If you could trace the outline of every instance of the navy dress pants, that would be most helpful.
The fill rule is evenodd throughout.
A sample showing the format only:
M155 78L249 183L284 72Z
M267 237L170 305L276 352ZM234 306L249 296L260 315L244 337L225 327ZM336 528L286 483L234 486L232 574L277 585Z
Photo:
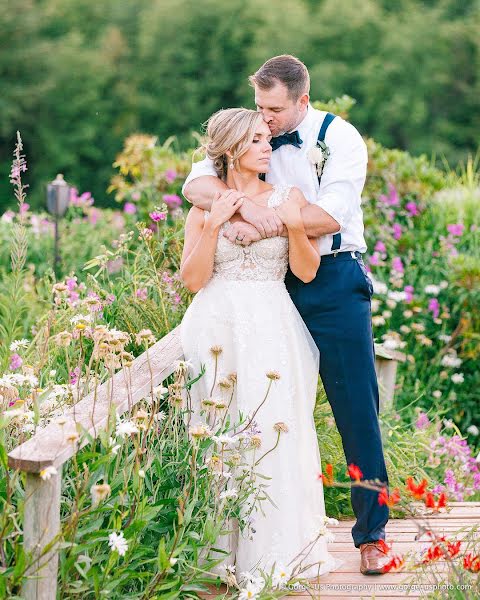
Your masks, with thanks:
M372 284L367 275L360 253L341 252L335 258L332 254L323 257L316 277L312 282L305 284L288 271L285 282L292 299L305 322L320 352L320 375L340 433L347 464L353 463L361 469L364 479L378 479L388 486L388 482L378 418L379 406L378 387L374 363L375 357L371 321L371 306ZM388 520L388 507L378 505L378 492L352 487L351 499L356 522L352 530L354 544L358 548L360 544L385 538L385 525Z

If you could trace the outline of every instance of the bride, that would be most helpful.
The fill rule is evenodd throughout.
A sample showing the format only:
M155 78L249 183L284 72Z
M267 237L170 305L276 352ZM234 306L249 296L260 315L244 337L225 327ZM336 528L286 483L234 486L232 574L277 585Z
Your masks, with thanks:
M202 400L212 395L218 357L223 373L236 373L236 389L230 408L232 415L255 415L255 425L264 449L277 447L262 459L262 474L269 477L267 493L274 503L262 504L262 511L255 514L253 536L245 537L238 530L216 542L215 547L227 550L230 554L224 564L235 564L237 573L260 567L268 572L276 565L287 565L296 557L305 555L306 570L301 573L301 577L312 578L335 569L339 563L328 553L326 536L319 535L326 523L322 483L318 476L321 471L320 457L313 416L318 378L318 350L284 285L284 279L288 266L299 279L307 283L314 278L321 261L315 241L308 238L303 227L301 208L308 203L299 189L289 186L273 186L261 180L258 174L267 172L271 155L270 131L260 112L239 108L216 112L208 121L206 153L213 161L218 174L230 189L216 196L209 213L192 206L186 220L184 245L180 273L186 287L197 294L186 312L181 325L181 341L185 358L197 372L205 365L205 374L191 388L194 422L201 422L200 413ZM222 233L238 218L237 211L242 203L242 193L261 206L274 207L288 231L288 236L263 239L245 247L238 243L232 244ZM272 386L266 400L255 414L270 379Z

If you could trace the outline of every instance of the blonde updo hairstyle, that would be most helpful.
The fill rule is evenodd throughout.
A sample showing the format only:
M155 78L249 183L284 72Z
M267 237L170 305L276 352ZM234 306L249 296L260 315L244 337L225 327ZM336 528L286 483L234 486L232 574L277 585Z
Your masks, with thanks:
M222 179L226 179L229 163L233 160L234 167L238 170L240 157L246 153L252 142L258 126L263 118L261 113L250 109L240 108L230 108L221 110L213 114L209 119L206 125L207 140L203 146L207 156L212 160L218 176ZM227 157L227 152L231 152L231 158Z

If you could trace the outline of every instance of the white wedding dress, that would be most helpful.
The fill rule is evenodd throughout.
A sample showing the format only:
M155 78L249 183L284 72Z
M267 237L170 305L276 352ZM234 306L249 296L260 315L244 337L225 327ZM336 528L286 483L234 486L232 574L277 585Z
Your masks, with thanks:
M324 526L325 509L322 483L318 476L321 471L320 457L313 416L318 378L319 351L285 288L284 279L288 265L288 239L284 237L266 238L245 247L233 244L223 236L223 229L230 226L229 221L221 227L214 262L213 275L204 288L198 292L186 312L181 325L181 338L185 359L192 363L194 373L198 374L202 365L206 366L205 375L190 389L194 412L191 423L206 422L200 415L200 401L209 396L214 379L214 358L209 349L213 346L221 346L217 380L233 372L237 373L237 390L230 408L233 423L238 421L238 411L251 415L263 399L269 382L266 372L277 371L281 378L272 382L271 392L255 417L261 435L261 448L256 451L256 459L274 446L278 435L273 426L281 421L288 426L288 433L281 433L278 446L262 460L258 467L259 472L272 480L259 480L268 485L267 492L277 506L262 501L262 511L254 515L253 540L238 531L222 536L215 545L232 553L220 565L235 564L237 574L260 567L269 572L274 563L287 569L291 560L308 547ZM340 563L327 552L327 540L324 536L319 538L303 561L302 566L312 565L300 577L312 578L338 568ZM276 186L268 200L270 208L286 201L290 187ZM214 571L221 574L221 566Z

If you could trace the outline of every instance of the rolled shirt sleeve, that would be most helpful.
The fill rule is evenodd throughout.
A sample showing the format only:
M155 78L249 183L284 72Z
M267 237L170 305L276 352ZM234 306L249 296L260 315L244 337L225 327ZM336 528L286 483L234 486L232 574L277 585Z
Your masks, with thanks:
M366 178L368 158L366 144L355 127L342 119L335 119L327 131L325 142L330 151L330 155L326 161L321 180L321 184L316 199L313 203L327 212L340 226L340 232L345 228L352 216L354 209L361 204L361 194Z
M201 161L192 163L192 167L190 172L185 181L182 187L182 194L188 199L185 195L185 189L188 184L195 179L204 176L218 176L213 165L213 161L207 157Z

